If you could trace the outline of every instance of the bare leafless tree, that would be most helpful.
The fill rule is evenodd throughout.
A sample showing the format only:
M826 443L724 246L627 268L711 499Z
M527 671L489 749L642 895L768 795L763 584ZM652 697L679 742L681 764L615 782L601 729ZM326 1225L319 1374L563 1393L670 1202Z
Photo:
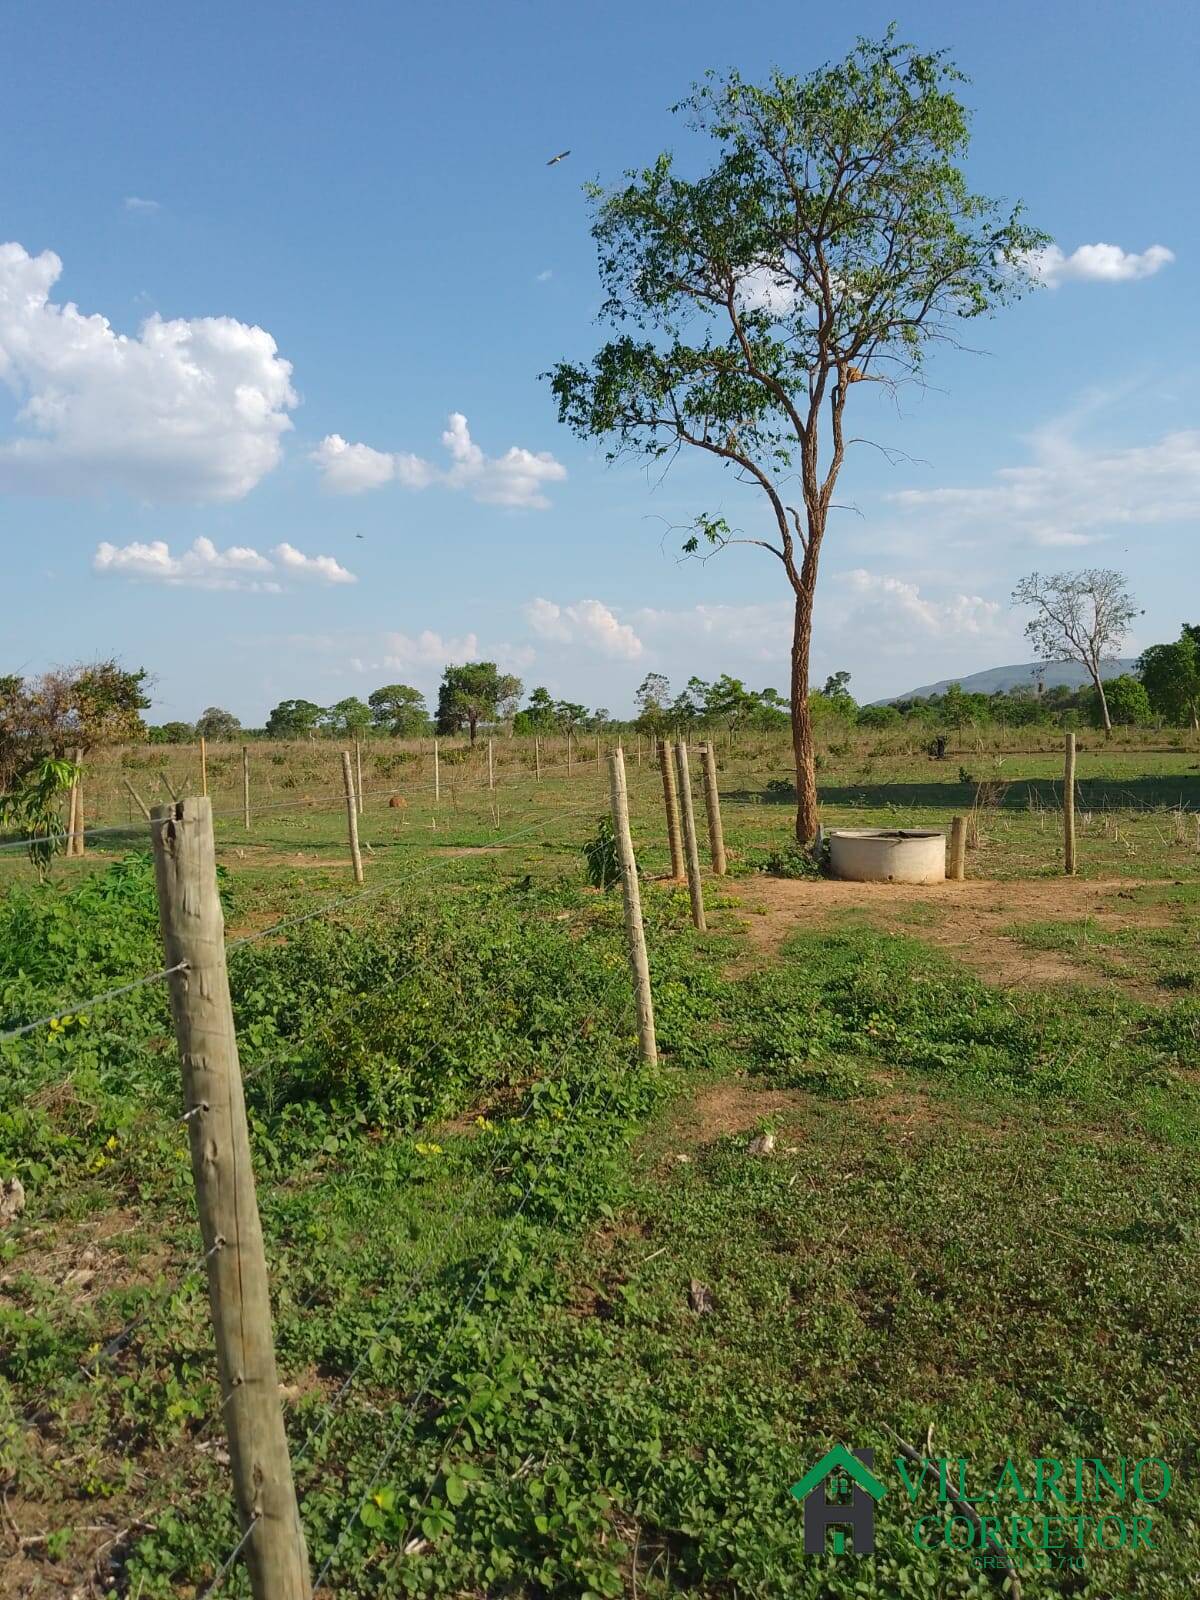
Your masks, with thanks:
M1077 662L1087 670L1096 691L1106 737L1111 736L1112 727L1103 682L1102 665L1117 658L1133 620L1140 612L1121 573L1112 569L1086 569L1043 576L1036 571L1021 579L1012 593L1013 604L1035 608L1025 630L1041 660Z

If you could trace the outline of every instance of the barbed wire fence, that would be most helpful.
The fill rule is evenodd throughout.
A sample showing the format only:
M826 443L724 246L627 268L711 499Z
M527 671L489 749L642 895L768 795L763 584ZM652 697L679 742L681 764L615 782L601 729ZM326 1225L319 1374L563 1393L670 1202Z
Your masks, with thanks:
M180 798L153 810L150 829L166 961L163 967L0 1031L0 1044L22 1039L68 1016L86 1013L152 984L167 984L183 1074L184 1106L179 1122L187 1129L203 1246L166 1293L174 1294L202 1268L207 1274L220 1388L219 1418L228 1438L231 1474L242 1533L205 1590L213 1595L242 1558L256 1600L309 1600L314 1591L294 1488L293 1466L305 1458L350 1392L363 1366L371 1340L295 1456L290 1458L274 1357L266 1260L245 1107L244 1087L281 1060L293 1059L305 1041L289 1041L285 1054L240 1070L227 963L248 945L280 937L306 923L381 903L442 868L443 859L286 916L239 938L225 939L219 895L211 798ZM639 1056L644 1062L656 1060L653 1008L637 867L632 847L623 751L608 755L608 798L624 905L624 922L631 981L616 1033L636 1015ZM488 1285L493 1270L548 1165L594 1085L594 1071L579 1084L564 1119L413 1392L411 1401L337 1536L315 1581L318 1588L337 1561L352 1527L438 1373L459 1329ZM448 1216L375 1333L381 1336L469 1222L476 1202L494 1178L501 1147ZM498 845L569 824L596 808L595 796L508 833ZM121 1350L154 1312L151 1305L94 1355L96 1367ZM343 796L352 816L361 815L361 799L348 766ZM337 1014L343 1018L379 991L367 988ZM693 907L700 891L698 862L688 861ZM704 795L710 818L720 810L715 791ZM609 1009L608 991L587 1022ZM664 748L657 757L675 767L676 753ZM507 787L490 773L489 794ZM568 776L581 766L568 749ZM346 1131L362 1118L356 1109L342 1127ZM80 833L129 833L128 826ZM553 770L539 765L538 784ZM310 807L307 795L293 804Z
M433 816L441 814L445 803L442 791L449 797L452 810L457 808L459 797L503 793L519 787L527 791L534 775L528 770L509 777L486 780L481 772L466 774L472 781L462 782L438 780L423 785L387 782L365 789L355 781L355 803L378 799L402 803L404 808L426 806ZM237 806L213 811L214 822L242 821L244 834L250 835L255 819L291 810L310 812L328 807L332 811L345 802L345 784L334 789L302 792L251 806L248 800ZM124 840L143 838L142 823L128 818L122 822L80 826L69 825L60 837L69 854L74 853L69 846L105 839ZM595 775L599 770L593 762L582 763L577 759L570 764L538 765L536 784L569 777ZM0 840L0 853L16 852L46 841L41 833ZM148 822L151 809L136 791L132 792ZM180 786L185 793L172 792L171 799L185 798L189 784ZM253 838L240 838L239 844L254 844Z
M317 920L378 909L417 885L426 884L449 869L450 859L440 858L419 869L398 874L368 888L338 896L304 912L278 919L250 935L225 940L226 957ZM365 988L351 1001L323 1018L309 1033L288 1041L285 1050L256 1062L241 1076L245 1088L273 1069L295 1059L323 1037L328 1038L384 991L382 985ZM64 1018L89 1013L113 1000L165 980L171 973L164 968L113 988L78 1000L33 1020L0 1032L0 1043L21 1039ZM206 1253L202 1251L129 1323L109 1339L88 1364L95 1370L126 1347L134 1334L206 1264ZM497 842L504 847L538 833L547 841L557 829L595 811L595 800L590 800L507 833ZM130 1142L153 1124L153 1114L148 1113L125 1130ZM436 1039L421 1056L407 1063L410 1071L417 1074L439 1046ZM47 1385L22 1408L26 1421L36 1412L47 1391ZM355 1123L361 1114L355 1111L330 1136L339 1140ZM185 1112L175 1120L186 1127L192 1113ZM288 1175L290 1184L304 1177L304 1171ZM319 1164L319 1154L310 1166Z

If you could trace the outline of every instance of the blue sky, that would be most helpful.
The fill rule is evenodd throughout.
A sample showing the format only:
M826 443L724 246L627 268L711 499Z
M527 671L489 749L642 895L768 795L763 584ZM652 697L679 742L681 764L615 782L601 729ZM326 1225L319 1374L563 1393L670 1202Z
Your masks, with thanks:
M1021 573L1089 564L1121 567L1145 609L1130 648L1172 636L1197 615L1195 533L1200 500L1195 89L1200 27L1192 5L856 5L851 24L830 8L758 3L461 4L454 9L377 4L39 5L11 0L0 15L0 131L8 158L0 171L0 671L115 653L155 673L156 717L190 719L215 702L255 724L285 695L328 702L399 679L432 691L445 660L488 655L559 695L624 711L647 670L786 686L789 603L776 562L751 549L681 564L673 526L703 510L727 512L749 530L761 512L707 461L680 462L661 484L560 429L540 370L598 346L598 284L582 181L611 181L667 146L691 160L689 136L667 109L707 67L807 71L897 18L903 36L951 52L972 80L974 185L1024 202L1062 252L1046 264L1050 285L971 334L985 353L938 356L927 392L896 411L867 395L855 427L912 457L893 466L868 449L850 457L838 497L858 506L832 523L824 553L812 675L847 668L862 699L1028 655L1007 597Z

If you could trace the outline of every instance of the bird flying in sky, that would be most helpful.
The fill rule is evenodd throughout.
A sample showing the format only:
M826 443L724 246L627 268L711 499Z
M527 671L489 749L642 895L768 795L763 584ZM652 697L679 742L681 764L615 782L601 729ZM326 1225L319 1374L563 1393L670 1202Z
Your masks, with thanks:
M548 165L553 165L565 159L572 152L568 149L557 154L545 163Z

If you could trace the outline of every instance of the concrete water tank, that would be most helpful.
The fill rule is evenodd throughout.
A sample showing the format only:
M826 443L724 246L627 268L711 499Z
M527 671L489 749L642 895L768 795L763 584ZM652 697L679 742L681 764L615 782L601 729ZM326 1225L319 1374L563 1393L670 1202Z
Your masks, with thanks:
M834 877L852 881L921 884L941 883L945 880L946 856L946 837L940 830L834 830L829 834L830 864Z

